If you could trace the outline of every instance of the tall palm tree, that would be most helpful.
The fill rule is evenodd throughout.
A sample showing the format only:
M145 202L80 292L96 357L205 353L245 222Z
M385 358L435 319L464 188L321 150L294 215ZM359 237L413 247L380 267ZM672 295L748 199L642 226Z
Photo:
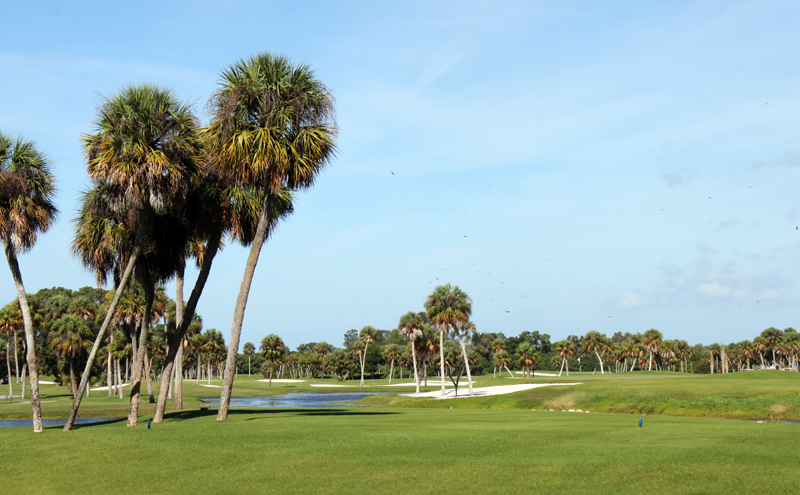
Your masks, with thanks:
M255 345L251 342L246 342L243 347L243 351L246 356L247 354L248 360L248 376L251 376L251 357L255 351Z
M774 327L770 327L761 332L760 336L761 336L766 347L771 349L772 353L772 366L777 367L776 360L776 350L780 342L783 335L782 331Z
M36 346L31 309L27 298L17 256L32 248L40 234L48 230L56 218L57 210L53 202L55 187L49 161L43 153L38 150L32 141L26 141L21 138L14 140L0 131L0 235L2 239L7 260L17 291L18 299L23 318L26 343L26 358L31 389L31 403L34 432L42 432L41 410L38 383L38 366L35 353Z
M315 358L319 362L320 372L320 378L324 380L324 372L325 370L323 364L324 359L327 354L333 351L334 347L326 342L322 341L315 344L312 349L312 352ZM288 348L286 350L288 353Z
M152 232L150 217L184 198L189 184L197 172L200 147L197 132L197 122L188 105L181 102L167 89L145 84L126 88L111 96L99 109L94 132L83 136L84 150L89 175L94 184L108 189L116 199L109 204L118 214L127 216L127 231L134 233L123 251L115 253L115 259L95 259L91 244L87 244L82 259L87 266L96 270L101 266L106 270L113 270L117 289L89 356L76 397L64 427L65 432L71 429L80 404L81 394L87 383L93 362L120 297L146 246L147 234ZM132 405L128 423L136 425L137 419L132 417L138 410L138 383L132 383ZM141 379L142 352L138 352L133 367L135 382ZM141 348L146 341L148 318L143 318ZM158 280L147 280L147 295L153 296L152 286Z
M335 153L334 139L336 132L332 95L307 65L294 65L286 58L263 53L238 62L223 73L220 88L211 100L212 122L203 132L207 148L215 160L216 167L239 184L262 187L266 193L258 224L246 265L235 308L218 417L219 421L227 418L239 342L246 304L257 261L267 233L271 210L270 204L277 193L286 187L293 190L309 188Z
M410 311L400 317L398 325L399 333L405 337L411 340L412 358L414 370L414 378L416 386L416 393L420 394L420 381L418 371L416 352L416 340L423 336L423 330L427 319L425 313L417 313Z
M271 387L274 366L282 362L283 358L287 351L286 345L280 337L274 334L269 334L262 340L260 349L270 368L269 383Z
M569 376L568 363L569 357L573 356L578 352L574 343L568 340L563 340L556 343L556 351L558 355L562 358L561 370L559 373L560 377L563 370L565 365L566 365L567 376Z
M459 323L455 325L455 333L461 346L462 354L462 359L466 368L468 380L469 392L469 397L473 396L473 390L471 376L470 360L469 359L466 347L465 339L476 333L476 328L473 322L468 321L464 323ZM471 312L471 298L470 300L470 314Z
M360 382L360 387L364 387L364 371L367 351L370 344L374 343L378 331L373 327L368 325L363 327L359 333L359 339L364 345L363 352L360 356L361 377Z
M466 293L457 286L452 286L448 283L435 288L433 292L429 295L424 304L430 322L439 331L440 341L441 395L445 397L444 340L444 335L450 331L455 330L460 325L466 325L470 318L472 301ZM470 394L472 388L470 379Z

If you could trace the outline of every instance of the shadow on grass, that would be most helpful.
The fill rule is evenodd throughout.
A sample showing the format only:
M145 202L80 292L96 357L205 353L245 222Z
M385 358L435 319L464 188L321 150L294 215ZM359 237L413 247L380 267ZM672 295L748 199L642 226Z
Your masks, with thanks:
M282 415L317 416L376 416L402 414L398 412L380 411L382 412L347 409L320 408L318 409L300 408L271 408L267 409L243 409L229 410L229 416L246 415L251 416L255 415L260 417L247 418L245 421L260 419L268 419L269 416ZM185 421L208 416L216 416L217 410L211 409L206 410L192 410L170 413L165 415L165 421L176 422Z

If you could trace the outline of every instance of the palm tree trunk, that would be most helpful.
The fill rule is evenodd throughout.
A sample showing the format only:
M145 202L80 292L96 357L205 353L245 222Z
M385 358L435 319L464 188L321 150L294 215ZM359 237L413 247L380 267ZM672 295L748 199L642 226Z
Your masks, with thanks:
M272 382L273 370L272 366L270 366L269 386L271 387Z
M651 371L652 369L652 350L649 354L649 362L648 371Z
M21 381L21 400L25 400L26 396L25 379L26 375L27 365L26 363L23 363Z
M38 366L35 353L36 345L32 318L19 266L13 246L5 241L5 251L10 270L16 286L20 308L22 312L26 342L26 356L29 372L29 379L31 391L31 405L32 411L33 429L35 433L42 432L42 421L38 382L39 381ZM9 387L11 382L9 377Z
M251 357L252 356L248 355L248 377L251 377Z
M560 377L562 373L564 368L564 364L566 360L566 358L562 358L562 363L560 371L558 376Z
M10 371L10 343L6 339L6 357L8 384L9 391L8 395L9 399L13 399L13 388L11 376Z
M420 394L420 379L418 375L416 354L415 351L415 343L412 339L412 357L414 369L414 378L416 386L416 392L414 393Z
M146 346L145 347L144 358L144 362L146 379L149 401L149 403L155 403L155 399L153 393L152 383L151 376L151 364Z
M153 283L148 281L143 284L145 295L145 310L142 316L141 329L138 341L138 348L135 352L135 360L132 367L130 405L127 426L136 426L138 423L138 413L140 401L140 392L142 375L147 347L147 341L150 318L155 288Z
M183 371L183 339L194 316L195 310L209 275L213 260L218 251L222 233L221 227L217 227L209 239L206 246L206 250L198 277L184 311L183 304L183 269L179 270L180 278L180 291L178 291L178 281L176 277L176 330L170 342L170 348L165 361L165 370L171 370L173 364L178 364L178 373ZM163 421L167 398L164 392L165 386L163 376L156 407L154 413L153 422L157 423ZM176 411L182 409L182 382L177 382L176 387L174 405ZM180 348L180 363L174 363ZM198 384L199 382L199 363L198 365Z
M147 227L147 221L149 217L149 210L146 209L141 212L137 227L132 253L111 303L108 309L103 323L97 335L93 346L87 359L86 366L83 373L79 387L80 392L76 395L64 426L63 431L71 431L79 408L83 390L87 386L92 365L112 318L122 294L126 288L134 267L140 256ZM33 369L31 368L31 380L33 377ZM36 369L36 376L38 382L38 369ZM38 401L38 385L37 387L37 403Z
M445 385L445 364L443 350L443 344L444 328L440 328L440 363L441 385L441 396L446 396Z
M16 381L18 385L20 383L20 379L18 359L18 354L17 331L15 327L13 334L14 342L14 353L15 371Z
M469 396L472 397L473 395L473 389L472 384L470 367L469 366L467 353L466 348L464 341L457 332L457 336L461 345L462 351L462 357L466 368L468 380Z
M603 363L603 361L598 352L595 351L596 356L597 355L599 363L600 363L601 371L601 375L604 374Z
M269 222L269 213L272 208L273 194L268 193L265 198L255 235L247 261L235 308L225 368L225 375L222 388L217 420L227 420L230 401L241 332L249 292L257 263L266 235Z
M113 344L113 333L112 333L108 348L107 361L107 390L108 398L112 397L112 363L113 357L112 359L111 351Z
M387 383L391 384L392 379L394 370L394 359L392 359L391 362L391 366L389 378L389 382Z
M504 366L507 371L509 374L510 378L515 378L511 371L509 370L507 366Z
M74 369L74 358L70 357L69 360L70 370L70 374L71 386L73 394L73 400L75 394L77 390Z
M182 343L179 346L175 360L174 371L174 389L173 393L174 399L174 410L183 410L182 391L183 374L184 364L184 358L185 350Z

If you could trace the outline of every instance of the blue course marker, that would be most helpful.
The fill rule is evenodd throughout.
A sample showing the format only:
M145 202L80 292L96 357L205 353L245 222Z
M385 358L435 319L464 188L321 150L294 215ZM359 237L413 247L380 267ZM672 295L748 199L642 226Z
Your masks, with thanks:
M147 429L150 429L151 425L151 419L148 419L147 422ZM640 426L641 424L641 419L640 421Z
M643 421L642 422L642 418L640 415L639 422L639 426L641 429L642 425Z

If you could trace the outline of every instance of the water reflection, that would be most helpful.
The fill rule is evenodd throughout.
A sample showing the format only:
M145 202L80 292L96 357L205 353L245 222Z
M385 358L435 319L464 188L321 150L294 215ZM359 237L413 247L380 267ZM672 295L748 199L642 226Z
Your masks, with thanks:
M340 404L343 402L349 402L358 401L366 397L373 395L375 393L288 393L286 394L269 397L249 397L231 398L230 407L257 408L319 408L342 407L359 407L354 405ZM219 407L219 398L216 399L200 399L211 407Z

